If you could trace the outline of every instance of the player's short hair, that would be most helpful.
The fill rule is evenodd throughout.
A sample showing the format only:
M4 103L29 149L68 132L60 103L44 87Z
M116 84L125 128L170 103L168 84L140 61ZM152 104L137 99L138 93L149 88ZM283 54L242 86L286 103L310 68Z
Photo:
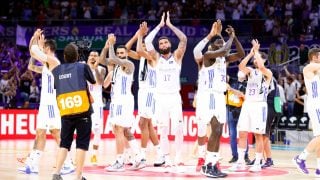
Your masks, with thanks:
M127 52L127 49L125 45L120 45L116 47L118 48L116 49L122 49L122 48L126 50Z
M210 44L213 44L216 40L221 39L222 39L222 37L218 35L214 35L210 40Z
M313 56L314 56L318 55L316 54L320 52L320 48L313 48L309 50L308 53L308 59L311 60Z
M47 39L44 44L45 47L49 47L49 49L53 52L55 52L57 48L57 45L55 40L51 39Z
M69 43L64 49L64 60L69 63L76 62L78 60L79 56L78 51L78 47L73 43Z
M267 60L268 56L265 52L260 52L261 56L261 57L263 60Z
M166 40L170 41L169 37L165 36L161 36L160 38L159 36L158 42L163 39L168 39Z

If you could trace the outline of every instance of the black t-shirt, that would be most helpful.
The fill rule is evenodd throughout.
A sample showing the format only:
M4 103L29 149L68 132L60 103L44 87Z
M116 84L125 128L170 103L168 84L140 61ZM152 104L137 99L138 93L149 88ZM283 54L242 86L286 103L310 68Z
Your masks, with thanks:
M20 92L24 92L30 94L30 88L32 81L28 79L21 79L20 82L20 88L19 86Z
M302 116L304 112L304 105L302 105L296 102L294 102L294 110L293 112L294 116ZM298 92L300 96L304 95L305 93L301 88ZM303 102L304 100L303 98L299 99Z

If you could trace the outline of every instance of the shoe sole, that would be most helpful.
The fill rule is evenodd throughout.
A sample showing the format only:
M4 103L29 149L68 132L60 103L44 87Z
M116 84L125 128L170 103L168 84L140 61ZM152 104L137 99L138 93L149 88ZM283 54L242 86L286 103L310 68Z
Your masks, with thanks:
M229 168L224 170L227 172L242 172L247 170L247 167L239 169L231 169Z
M108 172L124 172L126 170L124 169L120 169L116 170L104 169Z
M142 169L146 167L146 165L142 165L144 166L133 167L129 167L128 170L131 171L136 171Z
M261 166L262 170L263 169L270 167L273 167L275 165L271 164L273 165L265 166Z
M40 172L32 172L29 170L30 171L24 170L19 170L18 168L18 171L26 174L38 174Z
M163 163L160 163L156 164L155 162L154 167L160 167L164 165L165 164L165 160Z
M60 172L61 175L65 175L70 174L76 171L74 170L70 170L72 171L66 172L62 173L64 172Z
M207 174L202 171L200 171L201 174L207 177L216 178L220 178L220 176L216 176L209 174ZM224 177L225 177L225 176L224 175Z
M261 169L259 170L250 170L249 168L249 172L256 173L258 173L262 171Z

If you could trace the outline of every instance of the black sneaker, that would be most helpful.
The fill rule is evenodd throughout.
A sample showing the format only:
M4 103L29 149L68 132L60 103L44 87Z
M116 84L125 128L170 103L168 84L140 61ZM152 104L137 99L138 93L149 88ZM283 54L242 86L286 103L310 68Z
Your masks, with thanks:
M230 159L229 163L233 163L237 161L238 159L238 158L233 156L231 160Z
M265 168L270 167L274 165L273 162L273 160L266 160L265 164L262 165L261 168Z
M53 174L52 180L63 180L60 174Z
M203 166L202 166L201 170L201 174L202 174L208 177L217 178L222 178L227 176L227 174L220 171L220 170L217 166L217 165L212 166L211 163Z
M88 180L86 178L82 176L81 180Z
M254 165L255 161L255 159L252 159L254 160L247 162L246 160L246 165ZM261 159L260 161L260 165L262 165L263 164Z
M246 165L247 164L251 162L251 161L246 155L245 160Z

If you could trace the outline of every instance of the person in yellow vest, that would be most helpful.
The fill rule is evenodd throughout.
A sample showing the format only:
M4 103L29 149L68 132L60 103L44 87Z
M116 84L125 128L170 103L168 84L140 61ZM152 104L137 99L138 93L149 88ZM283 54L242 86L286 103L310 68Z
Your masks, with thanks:
M241 73L240 71L238 79L229 78L229 85L230 87L227 91L226 95L227 113L227 120L229 132L230 144L232 155L232 157L229 163L233 163L237 161L238 160L237 141L237 126L242 104L244 100L244 96L243 92L245 91L245 82L242 81L244 77L241 77ZM248 156L248 147L245 153L245 159L246 163L247 163L251 162ZM231 87L233 90L230 89Z
M92 108L93 99L89 93L87 81L93 85L95 85L96 81L89 66L84 63L77 62L79 57L78 48L74 43L69 43L64 49L64 59L66 63L60 65L53 69L54 81L54 85L56 89L57 101L61 117L61 139L60 148L58 151L57 161L58 161L56 169L53 175L53 180L62 180L60 173L59 173L67 153L70 149L75 131L77 132L76 147L76 180L86 180L82 175L82 171L84 164L86 151L88 151L92 126L91 115L93 111Z

